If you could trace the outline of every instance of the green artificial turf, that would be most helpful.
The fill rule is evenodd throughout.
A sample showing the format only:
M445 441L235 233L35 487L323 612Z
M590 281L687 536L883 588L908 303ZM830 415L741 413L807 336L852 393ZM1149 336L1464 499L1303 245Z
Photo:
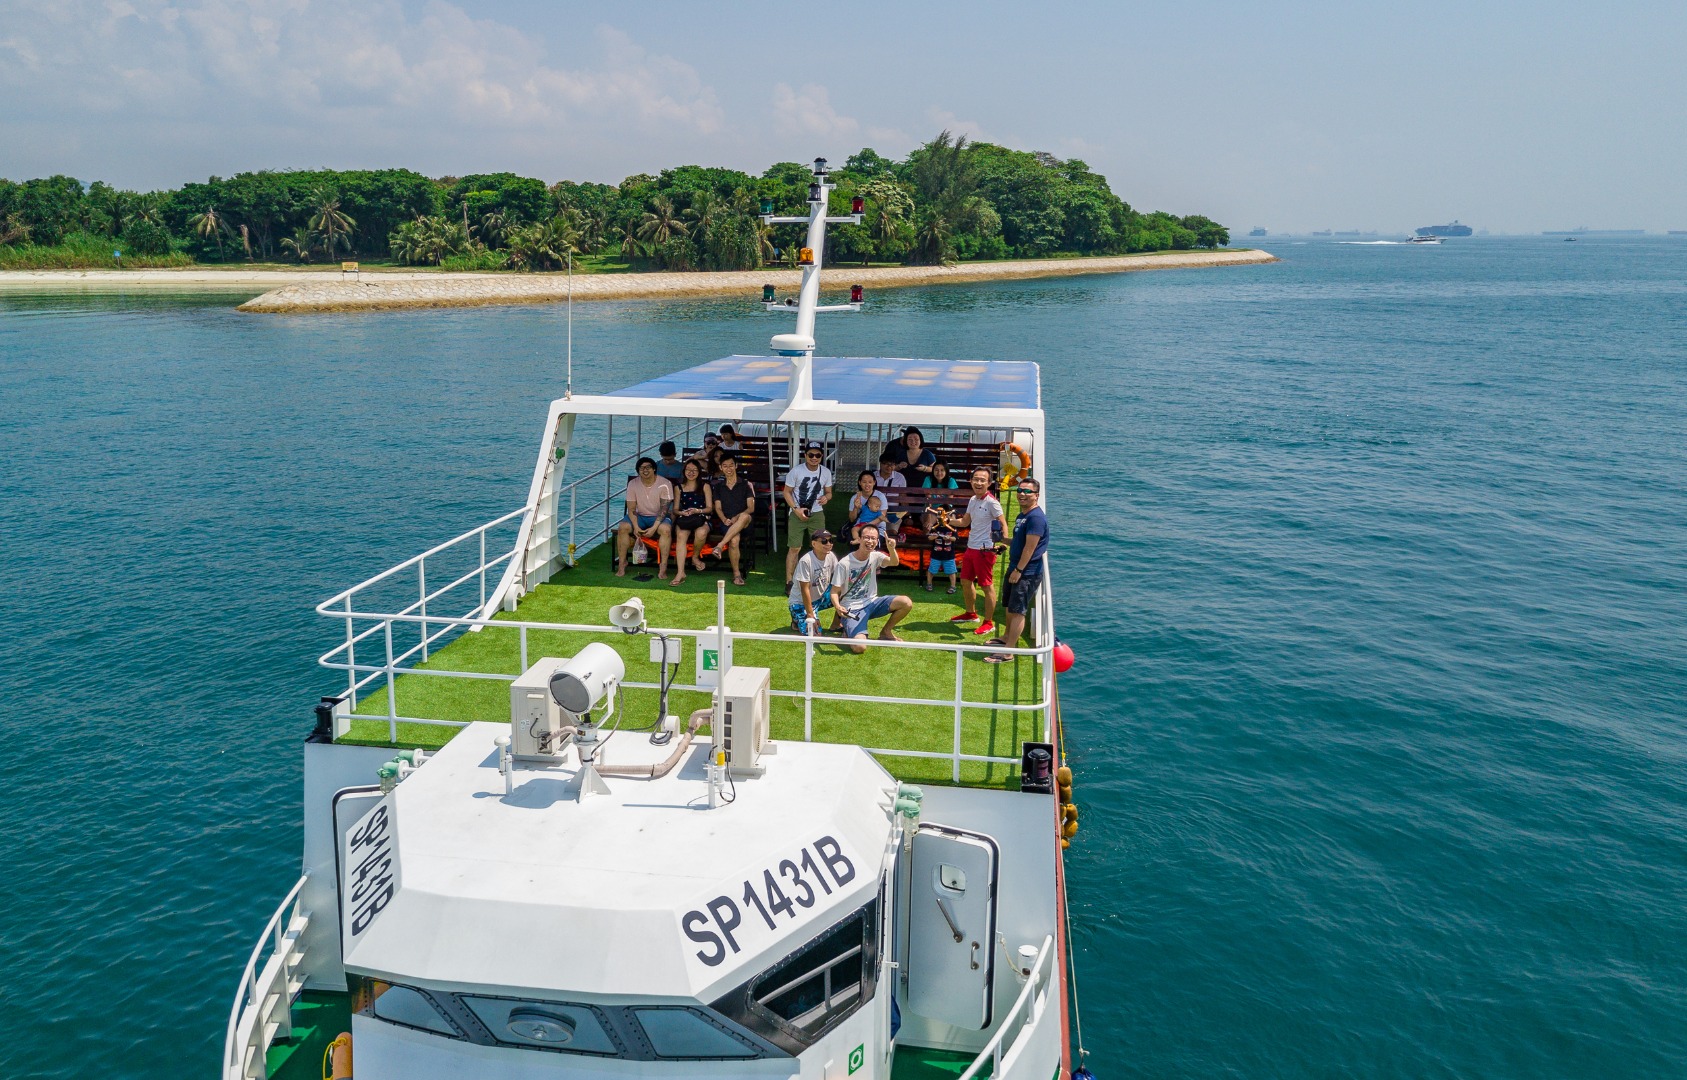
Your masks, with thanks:
M730 585L730 573L694 572L676 589L658 580L634 581L650 567L630 566L626 578L615 578L609 548L598 548L523 599L516 614L498 617L530 622L556 621L608 626L608 608L634 595L643 599L649 626L700 629L715 623L717 580L727 579L727 623L734 631L790 634L793 644L736 641L733 663L770 668L774 690L803 689L804 651L791 631L783 584L784 552L765 554L743 588ZM956 665L952 652L870 649L860 656L845 651L838 638L822 638L813 653L815 691L953 699ZM949 752L953 744L954 706L923 706L813 701L813 739L879 748ZM509 682L406 674L396 680L397 714L441 720L508 722ZM961 610L960 595L946 595L941 577L934 592L926 593L912 573L882 573L880 593L910 595L916 606L897 628L906 640L981 643L984 639L946 621ZM433 653L419 668L515 675L521 673L519 630L488 627L477 633L465 633ZM988 665L981 654L969 654L961 664L967 701L1028 704L1040 700L1039 667L1030 656ZM962 710L962 752L1018 759L1023 741L1039 739L1039 712L981 708ZM643 636L600 637L579 632L530 630L527 658L571 655L591 640L606 641L624 657L629 681L656 682L657 666L649 661L649 639ZM897 778L913 782L950 783L949 761L880 755L879 761ZM772 706L774 739L799 740L804 736L803 700L775 697ZM969 785L1016 788L1018 766L965 761L961 781ZM651 724L659 707L655 690L627 689L620 693L624 724L633 727ZM397 746L434 748L449 740L455 728L400 723ZM390 746L386 719L354 719L342 742ZM356 711L359 717L385 717L388 705L385 685L371 684ZM705 693L675 690L668 710L682 717L710 703ZM696 671L692 645L687 643L676 683L690 683Z

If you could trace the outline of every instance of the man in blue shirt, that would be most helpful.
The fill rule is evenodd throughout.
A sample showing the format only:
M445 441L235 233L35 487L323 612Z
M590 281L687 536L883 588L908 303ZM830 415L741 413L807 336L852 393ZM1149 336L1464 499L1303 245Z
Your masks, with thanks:
M1018 647L1031 601L1041 586L1049 537L1046 516L1039 505L1040 482L1027 477L1020 480L1017 489L1020 511L1015 523L1007 563L1008 570L1004 585L1007 616L1004 636L998 643ZM1012 659L1008 653L997 653L986 657L988 662L1001 663Z

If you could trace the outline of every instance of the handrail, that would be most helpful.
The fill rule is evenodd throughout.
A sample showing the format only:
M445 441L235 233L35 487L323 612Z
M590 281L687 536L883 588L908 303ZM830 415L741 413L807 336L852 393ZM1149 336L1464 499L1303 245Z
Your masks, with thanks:
M289 907L295 903L310 874L308 869L290 889L261 932L244 969L234 998L225 1038L224 1078L238 1078L242 1064L236 1051L235 1042L241 1017L247 1009L260 1007L262 1001L254 1001L258 963L267 943L273 948L280 944L281 927Z
M1048 935L1044 941L1024 986L996 1033L957 1080L974 1080L988 1059L993 1063L992 1075L999 1073L1001 1045L1012 1023L1034 998L1039 985L1041 970L1052 954L1053 935ZM1022 1024L1016 1032L1016 1037L1026 1029Z
M330 618L344 617L345 611L327 611L329 605L343 602L357 593L383 581L403 570L409 569L429 557L503 524L527 512L529 507L523 506L467 531L452 539L427 550L338 593L317 605L317 613Z
M428 662L430 646L461 630L513 629L521 636L520 669L528 666L528 631L571 632L610 636L614 628L605 625L494 618L483 582L487 570L507 563L507 570L521 567L524 531L512 549L488 558L486 538L490 530L532 510L526 506L453 538L333 596L317 606L318 615L345 622L345 639L317 658L321 666L348 673L346 695L354 711L357 701L384 680L388 702L384 717L394 740L399 722L461 727L465 722L401 716L397 707L396 677L405 674L512 682L520 673L466 672L413 666L415 658ZM1030 630L1035 644L1028 647L962 642L931 642L858 638L851 645L945 653L954 656L955 686L951 697L911 697L827 692L814 688L812 660L817 639L781 633L728 631L734 641L766 642L804 649L802 688L771 691L773 696L803 700L804 741L813 739L813 703L819 701L954 708L953 738L948 752L867 749L874 753L951 760L953 781L958 782L963 761L1014 763L1017 758L962 753L964 712L983 710L1042 715L1045 733L1053 695L1053 631L1051 591L1045 572ZM964 691L964 658L969 654L1001 654L1038 660L1038 700L1032 702L970 701ZM440 589L427 589L426 558L478 537L481 564ZM358 593L416 567L417 598L398 610L364 611L355 605ZM442 615L429 611L430 603L478 579L482 579L482 597L462 615ZM359 663L359 647L377 634L383 635L380 663ZM418 640L404 648L394 648L394 627L407 625L419 628ZM713 635L699 629L653 628L671 638L702 640ZM574 480L572 488L607 469ZM630 688L655 688L631 681L622 684ZM675 686L679 689L707 690L701 687Z

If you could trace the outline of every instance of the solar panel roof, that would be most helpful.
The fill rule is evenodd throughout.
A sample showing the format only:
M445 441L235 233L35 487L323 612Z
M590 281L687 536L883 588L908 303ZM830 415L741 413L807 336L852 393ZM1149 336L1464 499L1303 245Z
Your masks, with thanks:
M973 361L862 357L815 357L812 362L814 398L853 404L931 406L962 405L980 408L1040 409L1039 367L1034 363L1021 361ZM616 392L619 397L750 402L769 402L783 399L792 368L790 360L781 357L733 355L655 378Z

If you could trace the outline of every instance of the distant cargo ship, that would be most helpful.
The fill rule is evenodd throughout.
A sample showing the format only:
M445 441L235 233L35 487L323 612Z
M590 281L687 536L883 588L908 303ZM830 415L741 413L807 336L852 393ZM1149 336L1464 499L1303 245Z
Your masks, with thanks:
M1467 237L1472 235L1473 231L1471 227L1461 224L1456 220L1449 224L1421 227L1416 230L1417 236L1442 237Z
M1262 227L1255 227L1247 234L1251 237L1264 237L1268 235L1267 230Z
M1645 229L1590 229L1586 227L1579 227L1571 230L1544 231L1542 235L1549 236L1632 236L1645 235Z

